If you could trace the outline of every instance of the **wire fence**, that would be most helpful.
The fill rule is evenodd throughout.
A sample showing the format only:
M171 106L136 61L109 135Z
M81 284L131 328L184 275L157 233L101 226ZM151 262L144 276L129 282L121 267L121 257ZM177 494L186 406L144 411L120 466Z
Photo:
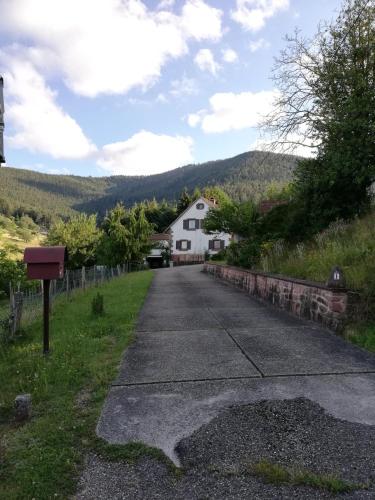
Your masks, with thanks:
M38 280L32 288L23 290L19 284L15 289L10 283L9 303L3 303L0 312L0 342L8 341L12 339L16 333L29 324L42 316L43 304L43 282ZM69 297L72 291L79 289L84 290L91 287L99 285L114 278L124 274L145 269L143 264L129 262L115 267L101 266L84 267L76 270L66 270L62 279L51 280L50 287L50 305L60 296L64 294Z

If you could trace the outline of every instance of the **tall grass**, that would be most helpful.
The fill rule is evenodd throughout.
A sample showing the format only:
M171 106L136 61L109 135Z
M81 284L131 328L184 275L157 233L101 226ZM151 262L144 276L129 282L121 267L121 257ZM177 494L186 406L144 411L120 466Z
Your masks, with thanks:
M365 217L349 223L339 221L332 224L324 231L316 235L315 239L307 243L301 243L294 247L289 247L282 242L278 242L270 248L265 248L261 261L261 268L266 271L326 283L333 266L340 266L343 270L349 288L356 290L375 290L375 211Z

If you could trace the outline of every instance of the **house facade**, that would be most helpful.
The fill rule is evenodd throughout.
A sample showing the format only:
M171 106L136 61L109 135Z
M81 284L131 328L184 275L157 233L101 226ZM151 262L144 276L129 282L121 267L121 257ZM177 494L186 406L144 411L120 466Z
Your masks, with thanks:
M174 264L193 263L203 262L205 257L206 252L212 255L227 247L231 240L231 235L226 233L206 234L203 230L203 221L209 209L216 207L215 201L201 197L196 200L169 226L168 231L171 236L170 242L171 258Z

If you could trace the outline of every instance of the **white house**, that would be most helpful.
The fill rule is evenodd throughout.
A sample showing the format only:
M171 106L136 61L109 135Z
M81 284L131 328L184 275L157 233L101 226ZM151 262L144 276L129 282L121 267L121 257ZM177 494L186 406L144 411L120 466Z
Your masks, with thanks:
M231 239L231 235L226 233L206 234L203 230L203 221L209 209L217 206L214 200L209 200L203 197L201 197L196 200L171 224L167 230L171 236L170 242L171 256L172 261L177 264L182 263L194 263L203 262L207 251L212 255L225 248L229 245Z

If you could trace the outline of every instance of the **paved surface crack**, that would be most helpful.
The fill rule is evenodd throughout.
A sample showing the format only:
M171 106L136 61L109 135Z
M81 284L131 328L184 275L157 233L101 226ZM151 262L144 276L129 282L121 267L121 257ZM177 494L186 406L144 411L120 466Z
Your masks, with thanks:
M258 371L262 378L265 376L263 372L245 351L235 338L233 337L227 328L225 328L223 324L220 320L209 307L207 309L214 318L219 324L221 327L227 334L242 353L245 357L257 371Z

